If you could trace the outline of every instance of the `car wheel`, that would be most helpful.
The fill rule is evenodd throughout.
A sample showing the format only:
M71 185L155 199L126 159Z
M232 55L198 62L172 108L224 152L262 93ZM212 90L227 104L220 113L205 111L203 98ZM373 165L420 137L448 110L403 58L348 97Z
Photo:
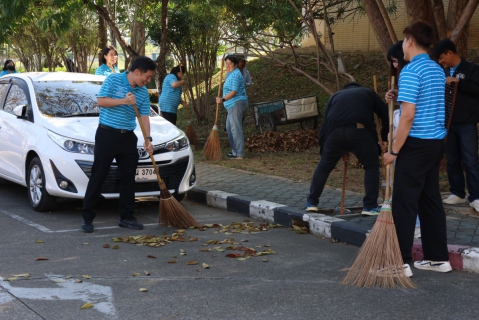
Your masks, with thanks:
M307 130L316 129L318 128L318 119L316 118L311 118L313 119L309 119L301 121L300 122L300 126L303 130Z
M268 113L265 113L261 115L259 119L259 124L260 132L263 133L268 132L272 132L276 131L276 124L274 119L272 115Z
M46 190L46 183L45 176L42 164L39 158L35 157L31 162L29 166L27 178L27 184L28 196L30 204L35 211L43 212L52 210L55 206L56 202L56 197L50 196Z
M179 194L175 192L173 195L175 199L179 202L181 202L184 198L186 194L186 193Z

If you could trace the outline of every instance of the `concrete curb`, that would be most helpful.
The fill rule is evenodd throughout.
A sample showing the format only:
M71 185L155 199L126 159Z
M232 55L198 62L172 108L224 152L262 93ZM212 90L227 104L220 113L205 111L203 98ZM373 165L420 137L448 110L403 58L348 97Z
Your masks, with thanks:
M254 199L235 194L217 190L211 190L200 187L195 187L187 192L187 199L191 201L232 212L236 212L248 217L285 226L290 228L294 224L300 225L306 224L311 234L332 239L336 242L343 242L357 246L361 246L368 235L369 230L369 226L327 215L316 213L309 213L302 209L259 199ZM453 269L479 274L479 248L456 245L448 245L450 262ZM422 260L423 256L422 245L420 240L415 240L413 247L413 260Z

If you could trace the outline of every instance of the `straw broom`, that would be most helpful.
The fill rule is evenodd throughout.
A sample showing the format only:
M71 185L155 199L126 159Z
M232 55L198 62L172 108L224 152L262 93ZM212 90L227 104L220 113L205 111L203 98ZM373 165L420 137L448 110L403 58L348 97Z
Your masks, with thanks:
M196 133L193 126L190 121L189 116L188 110L188 106L185 106L186 116L187 122L186 131L186 135L191 144L196 145L197 141L197 138Z
M386 174L386 184L385 201L373 227L361 248L350 270L342 282L343 285L348 285L360 287L371 287L394 288L398 286L406 288L416 288L409 278L404 273L402 256L400 251L393 219L392 214L390 198L390 174L389 165L387 165ZM389 103L390 135L392 132L392 118L393 100ZM391 139L389 139L388 150L391 150ZM394 79L392 76L391 87L393 87Z
M171 225L177 228L187 228L191 226L201 226L170 193L160 175L154 156L150 153L150 158L155 170L160 189L159 216L159 224L163 226ZM147 136L136 105L133 105L142 133L145 142L147 140Z
M218 120L219 110L219 103L216 104L216 109L215 122L212 130L206 142L203 150L206 158L208 160L220 161L222 158L221 149L217 124ZM221 97L222 81L223 70L224 64L224 56L222 59L220 74L220 80L217 97Z
M188 105L188 103L185 107L186 117L187 124L186 129L186 135L191 145L196 145L197 141L197 138L196 133L191 122L189 118ZM182 71L182 66L181 61L179 65L180 67L180 71ZM185 99L183 101L187 102L186 101L186 94L184 94ZM182 76L185 77L185 75Z

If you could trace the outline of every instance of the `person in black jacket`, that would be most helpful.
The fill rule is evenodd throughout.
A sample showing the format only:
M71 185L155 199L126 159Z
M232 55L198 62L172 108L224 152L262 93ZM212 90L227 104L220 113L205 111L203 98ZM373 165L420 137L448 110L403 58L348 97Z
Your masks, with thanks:
M451 125L448 132L446 144L447 171L451 195L442 201L447 204L459 204L465 202L465 184L469 192L468 200L470 205L479 213L479 174L478 151L478 133L477 126L479 110L479 66L460 57L456 52L456 48L453 42L447 38L438 42L433 49L433 55L445 69L447 86L454 82L458 82L455 104L452 116ZM463 163L466 171L465 180L461 163Z
M353 82L344 85L343 90L337 92L330 97L326 106L324 123L319 133L319 141L321 158L316 169L311 182L310 193L307 200L306 211L317 212L319 200L330 173L341 158L347 158L349 152L353 153L363 165L365 171L364 184L366 194L363 200L363 214L370 215L378 215L380 210L377 202L379 187L379 160L380 148L374 120L374 113L376 113L383 124L381 132L384 149L387 144L388 124L388 111L387 106L373 90L361 87L358 83Z

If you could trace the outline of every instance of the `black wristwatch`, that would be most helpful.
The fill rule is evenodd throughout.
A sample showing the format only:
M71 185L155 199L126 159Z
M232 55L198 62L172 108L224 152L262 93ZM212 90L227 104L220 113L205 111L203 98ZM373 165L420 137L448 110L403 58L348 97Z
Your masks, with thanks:
M147 138L151 143L153 140L151 136L148 136Z
M394 156L398 156L399 154L400 153L395 153L391 150L389 153Z
M224 98L222 98L222 102L225 102L227 100Z

